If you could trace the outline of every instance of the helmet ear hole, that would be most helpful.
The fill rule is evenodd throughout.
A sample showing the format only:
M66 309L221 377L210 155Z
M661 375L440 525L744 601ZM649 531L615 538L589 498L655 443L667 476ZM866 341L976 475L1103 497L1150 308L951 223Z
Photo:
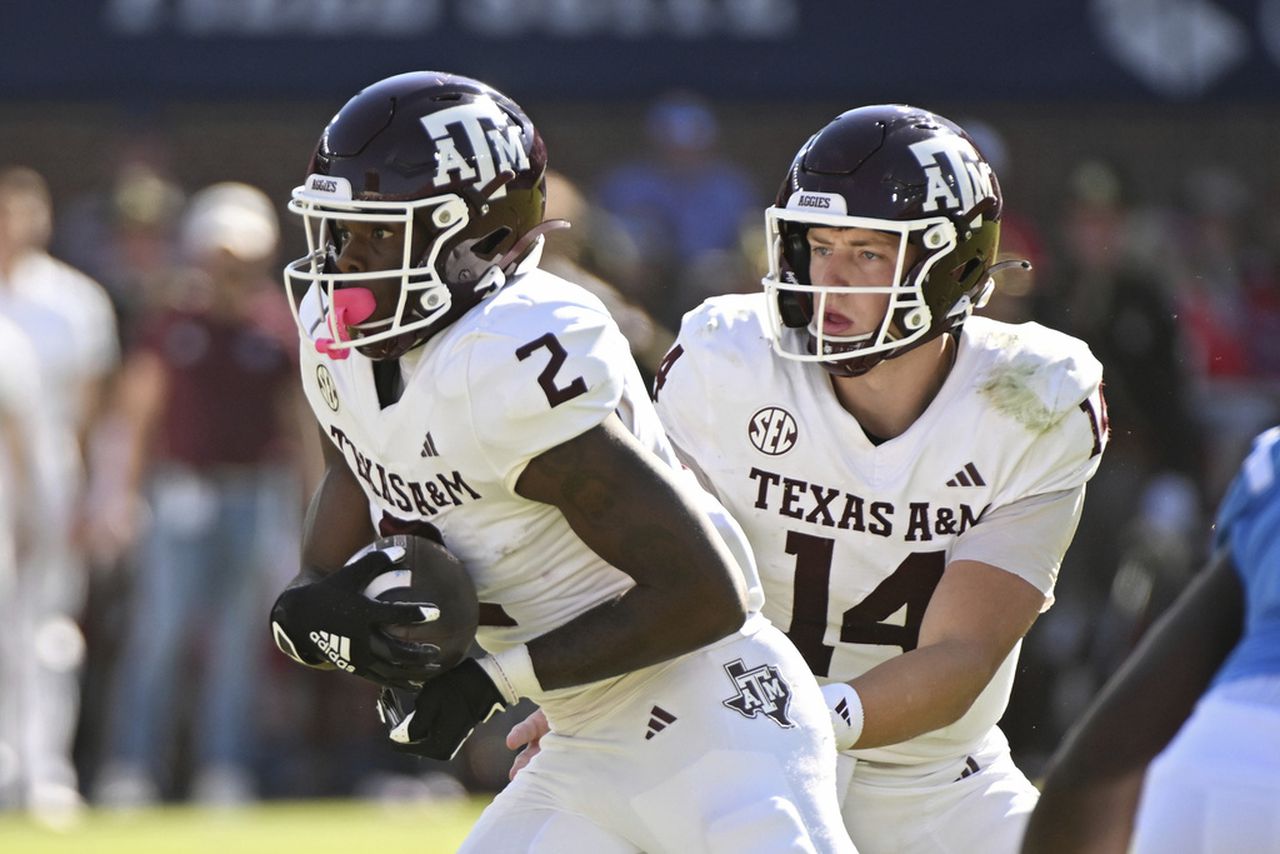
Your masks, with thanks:
M497 252L498 246L512 234L512 229L507 226L503 226L476 241L472 248L473 253L483 256L492 256Z
M970 259L957 270L955 276L956 281L962 285L969 281L983 264L980 258L975 257Z

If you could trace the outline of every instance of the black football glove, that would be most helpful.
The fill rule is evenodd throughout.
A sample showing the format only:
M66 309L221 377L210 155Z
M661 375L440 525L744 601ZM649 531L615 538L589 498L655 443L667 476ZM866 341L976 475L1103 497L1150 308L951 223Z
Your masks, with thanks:
M408 689L415 688L439 672L439 648L431 644L400 641L382 632L380 626L420 624L438 619L439 611L432 603L388 603L371 599L363 593L370 580L404 558L403 549L374 550L319 581L286 589L277 599L271 611L272 633L277 646L290 657L304 665L326 669L335 667L382 685L393 685Z
M447 760L454 756L475 727L493 714L506 708L503 696L482 667L473 659L467 659L458 665L427 682L417 694L411 711L406 715L394 690L384 688L378 702L378 715L390 731L390 737L398 750L434 759Z

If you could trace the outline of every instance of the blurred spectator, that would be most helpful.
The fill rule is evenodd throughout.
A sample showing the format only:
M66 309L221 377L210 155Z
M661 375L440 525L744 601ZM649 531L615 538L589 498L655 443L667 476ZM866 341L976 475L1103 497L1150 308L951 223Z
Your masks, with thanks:
M656 321L641 307L634 304L607 280L608 271L590 269L599 265L599 258L609 256L618 241L611 231L609 218L600 211L593 209L574 183L560 173L548 169L546 220L566 220L572 227L548 232L542 267L583 287L602 300L628 340L639 367L651 379L675 335Z
M1066 207L1062 213L1060 257L1046 297L1037 304L1037 317L1088 340L1108 370L1107 396L1112 419L1117 428L1111 451L1124 451L1137 474L1147 477L1165 471L1192 478L1198 474L1200 439L1190 408L1191 374L1185 330L1171 297L1170 268L1155 265L1167 238L1147 227L1149 219L1137 215L1126 203L1118 174L1109 165L1089 160L1072 171Z
M683 313L713 294L756 288L756 281L739 245L744 227L758 230L762 197L746 173L728 161L719 149L719 126L708 104L690 94L674 93L660 99L650 108L645 127L649 156L619 165L602 177L596 194L601 208L617 217L636 246L636 266L624 280L615 282L628 296L670 329L677 327Z
M148 304L153 303L177 264L177 227L184 202L184 193L170 173L169 141L165 135L150 129L130 130L114 143L113 154L104 158L105 186L94 188L70 200L60 216L53 244L69 262L88 273L106 288L119 317L122 342L131 340L137 320Z
M1010 739L1042 761L1152 619L1186 583L1203 547L1196 536L1201 518L1198 426L1192 414L1186 343L1171 295L1170 270L1154 262L1165 239L1161 222L1131 208L1115 168L1098 161L1084 161L1069 172L1057 234L1056 257L1049 275L1038 276L1033 296L1036 319L1086 340L1105 367L1106 395L1112 431L1109 459L1093 482L1075 541L1063 564L1055 604L1029 636L1025 652L1028 669L1010 706L1020 725L1010 727Z
M83 445L97 408L103 382L117 364L116 319L107 295L97 283L46 252L52 229L52 205L44 177L29 169L14 167L0 171L0 312L24 331L36 348L39 387L44 409L39 471L49 500L40 535L21 563L14 603L16 623L6 626L21 658L22 669L4 691L19 698L18 716L6 740L16 740L23 801L34 810L61 809L79 803L78 780L71 753L79 706L79 670L84 654L84 639L77 621L86 589L85 561L77 532L83 489Z
M296 476L301 424L296 396L296 333L275 277L278 225L275 209L262 192L245 184L226 183L209 186L194 196L181 221L181 247L187 264L172 281L166 302L152 308L124 365L114 410L128 437L119 480L127 491L103 507L150 507L133 581L128 636L114 679L113 723L94 797L108 806L132 806L181 792L180 770L191 763L191 793L197 800L217 804L239 803L256 797L254 696L268 636L264 624L275 569L292 567L301 498ZM128 526L106 520L97 530L128 530ZM190 731L190 752L181 750L180 733Z
M1206 165L1188 172L1184 186L1185 202L1178 235L1180 265L1175 287L1179 313L1187 330L1195 382L1192 388L1205 436L1203 472L1208 501L1217 501L1235 470L1235 461L1244 455L1253 436L1280 418L1276 348L1274 333L1280 326L1276 269L1254 241L1264 236L1250 232L1250 226L1266 219L1256 215L1253 194L1242 178L1226 167Z
M1019 194L1015 190L1014 172L1004 137L994 125L979 119L968 118L960 121L999 177L1005 205L1001 220L1000 261L1027 261L1032 265L1029 270L1017 266L1009 267L995 277L996 286L986 306L977 313L1005 322L1020 323L1034 319L1033 295L1036 279L1049 274L1050 266L1043 237L1036 223L1020 211L1014 201Z

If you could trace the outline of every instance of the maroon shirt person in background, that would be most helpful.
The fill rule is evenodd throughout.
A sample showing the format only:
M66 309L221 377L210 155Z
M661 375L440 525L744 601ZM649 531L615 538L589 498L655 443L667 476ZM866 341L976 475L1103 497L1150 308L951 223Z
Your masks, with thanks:
M102 503L104 521L96 527L99 542L113 539L122 552L136 542L126 643L115 669L105 762L94 786L95 800L106 806L137 806L187 790L179 769L190 766L189 791L195 800L214 804L241 803L258 795L255 695L264 653L260 621L276 583L269 571L292 564L301 505L300 448L305 437L298 417L296 332L274 276L278 231L275 209L258 189L242 184L216 184L194 195L181 222L181 249L186 262L138 327L138 335L126 358L114 403L121 437L118 467L119 495ZM184 708L193 714L189 752L172 750Z

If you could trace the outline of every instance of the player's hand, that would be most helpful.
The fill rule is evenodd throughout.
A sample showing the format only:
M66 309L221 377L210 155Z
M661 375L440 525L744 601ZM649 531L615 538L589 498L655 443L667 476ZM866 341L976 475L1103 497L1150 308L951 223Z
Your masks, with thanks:
M407 625L433 621L439 617L439 610L429 603L390 603L373 600L363 594L371 579L404 558L404 549L374 550L319 581L286 589L277 599L271 612L272 630L276 644L285 654L302 664L323 669L340 669L385 686L392 685L408 689L415 688L439 672L439 648L429 644L400 641L380 631L382 626L394 624Z
M536 709L535 711L511 729L506 738L506 745L508 749L521 751L515 756L509 775L509 780L514 780L517 774L530 763L540 751L540 738L549 732L549 725L542 709Z
M379 715L390 728L390 739L403 751L434 759L445 760L452 758L475 727L496 712L507 708L503 696L483 668L473 659L466 659L462 663L427 682L418 693L408 714L403 716L393 692L384 690L379 702Z

